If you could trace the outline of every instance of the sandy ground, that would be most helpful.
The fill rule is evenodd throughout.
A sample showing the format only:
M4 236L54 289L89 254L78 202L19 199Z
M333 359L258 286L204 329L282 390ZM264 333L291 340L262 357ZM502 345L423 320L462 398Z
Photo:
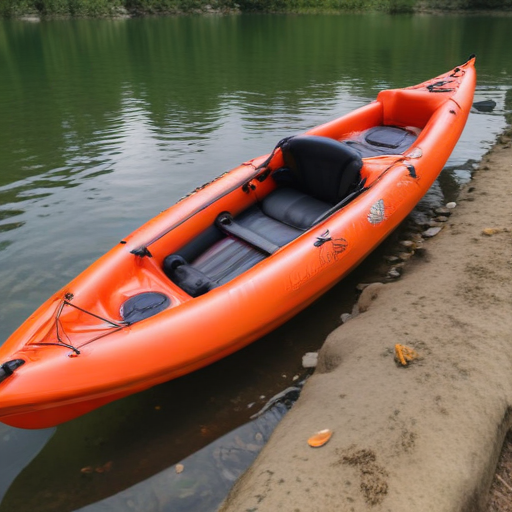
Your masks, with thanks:
M224 512L243 512L416 511L465 511L512 512L512 435L505 436L512 425L512 163L511 132L500 137L493 151L484 157L472 181L460 195L457 206L437 237L428 240L404 266L402 277L360 297L364 312L346 322L329 336L320 352L318 366L291 412L284 418L255 462L237 483L220 509ZM395 360L396 343L415 349L419 357L405 367ZM323 428L334 432L327 444L318 448L308 447L307 438Z

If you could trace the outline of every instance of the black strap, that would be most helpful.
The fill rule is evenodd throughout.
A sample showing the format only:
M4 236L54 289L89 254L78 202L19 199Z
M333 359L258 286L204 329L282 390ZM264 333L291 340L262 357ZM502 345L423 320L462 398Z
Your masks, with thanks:
M314 220L311 226L313 226L319 223L327 218L335 212L342 208L356 197L368 189L369 188L365 188L366 178L363 178L359 184L356 190L349 194L331 208L322 214Z
M277 251L280 247L249 229L241 225L235 221L229 212L224 212L217 217L216 221L216 225L219 229L227 234L232 235L246 242L256 248L270 255Z

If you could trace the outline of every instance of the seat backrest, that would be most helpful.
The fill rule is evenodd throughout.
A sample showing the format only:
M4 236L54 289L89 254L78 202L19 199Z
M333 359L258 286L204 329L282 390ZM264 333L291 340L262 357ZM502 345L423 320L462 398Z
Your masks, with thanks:
M362 167L362 161L359 155L349 147L332 138L310 135L303 135L290 138L281 146L284 160L288 168L292 171L300 189L305 193L323 201L334 205L348 195L360 180L360 171Z

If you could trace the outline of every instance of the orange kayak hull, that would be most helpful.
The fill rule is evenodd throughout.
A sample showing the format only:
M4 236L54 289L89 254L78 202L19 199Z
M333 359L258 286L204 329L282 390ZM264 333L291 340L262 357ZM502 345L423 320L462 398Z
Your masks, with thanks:
M75 418L107 403L194 371L233 353L281 325L315 300L350 272L402 222L437 178L462 133L472 104L476 80L473 57L467 63L414 87L382 91L375 101L345 116L308 131L305 135L347 142L378 126L411 129L415 139L404 153L380 151L378 155L362 156L361 176L364 186L351 200L236 276L194 297L163 271L168 254L178 253L213 227L220 213L228 211L235 217L251 208L277 187L267 175L285 164L281 149L243 164L195 191L135 231L37 309L0 349L0 421L19 428L46 428ZM156 314L128 323L122 314L131 298L145 293L167 298L166 306Z

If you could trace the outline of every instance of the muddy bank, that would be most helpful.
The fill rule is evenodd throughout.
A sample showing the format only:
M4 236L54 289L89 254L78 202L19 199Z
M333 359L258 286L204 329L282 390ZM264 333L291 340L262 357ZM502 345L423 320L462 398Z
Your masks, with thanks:
M251 468L240 478L220 510L225 511L322 511L339 510L362 511L451 511L487 510L490 489L505 436L511 425L512 395L512 318L509 311L512 303L512 200L512 154L510 133L501 137L492 152L484 157L477 172L458 200L458 205L438 235L424 244L421 258L415 256L405 265L402 278L382 286L366 312L348 321L328 337L319 355L319 365L290 413L284 418ZM414 349L420 357L406 367L396 362L394 347L398 343ZM329 442L320 448L311 448L306 441L314 432L327 428L335 432ZM503 483L499 489L493 486L510 504L512 493ZM493 510L508 510L493 497ZM508 474L497 475L509 486Z

